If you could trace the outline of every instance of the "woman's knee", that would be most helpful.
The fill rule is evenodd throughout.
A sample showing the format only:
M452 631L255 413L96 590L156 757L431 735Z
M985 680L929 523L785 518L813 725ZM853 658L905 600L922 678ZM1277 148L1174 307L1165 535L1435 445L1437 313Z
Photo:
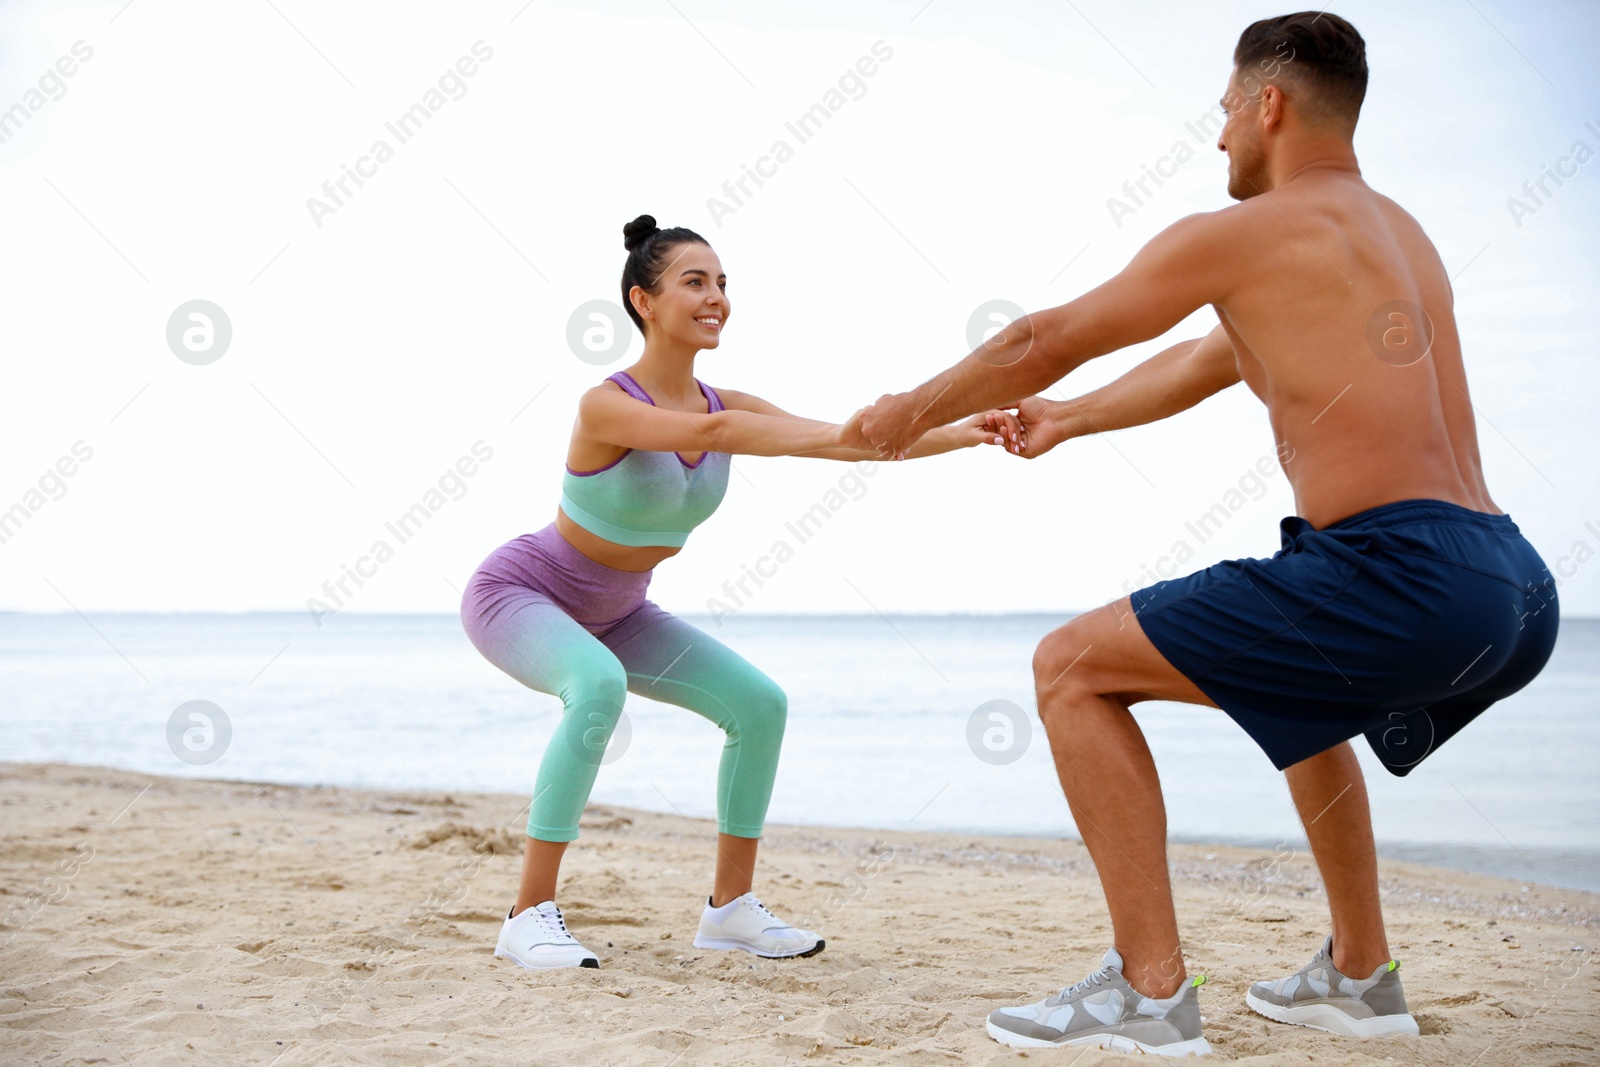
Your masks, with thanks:
M568 687L563 694L564 713L561 731L568 747L581 761L597 765L601 762L620 718L627 691L627 675L619 663L597 665Z
M627 695L628 675L621 663L612 655L593 656L571 673L561 691L562 700L569 712L577 706L589 706L597 708L614 707L613 717L620 711Z
M764 675L757 675L741 688L728 733L748 743L764 742L774 745L780 743L785 732L787 715L787 696L780 686Z

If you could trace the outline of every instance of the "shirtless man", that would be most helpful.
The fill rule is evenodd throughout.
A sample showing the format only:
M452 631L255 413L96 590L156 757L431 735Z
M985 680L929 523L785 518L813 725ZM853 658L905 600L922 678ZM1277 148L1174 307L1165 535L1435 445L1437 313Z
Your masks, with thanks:
M1019 319L962 361L912 392L884 397L861 415L862 434L885 456L901 456L925 430L989 408L1014 407L1010 449L1035 458L1070 438L1163 420L1242 380L1264 402L1298 513L1281 521L1282 550L1270 559L1236 560L1149 587L1072 620L1043 639L1033 659L1038 706L1072 815L1099 872L1113 925L1113 946L1099 971L1038 1003L994 1011L987 1032L1013 1046L1099 1045L1172 1054L1207 1052L1195 987L1184 966L1165 857L1165 814L1155 765L1129 705L1151 699L1220 707L1249 733L1286 777L1328 893L1332 935L1298 974L1252 986L1246 1003L1268 1018L1348 1035L1416 1034L1384 932L1367 795L1350 739L1363 734L1387 769L1401 776L1491 704L1524 687L1542 668L1555 641L1558 603L1541 558L1491 499L1482 474L1447 271L1414 218L1363 182L1351 142L1368 76L1362 37L1338 15L1308 12L1255 22L1238 40L1218 148L1228 153L1230 208L1180 219L1145 245L1121 273L1072 302ZM1165 349L1106 387L1062 404L1032 396L1092 358L1159 336L1207 304L1221 321L1209 335Z

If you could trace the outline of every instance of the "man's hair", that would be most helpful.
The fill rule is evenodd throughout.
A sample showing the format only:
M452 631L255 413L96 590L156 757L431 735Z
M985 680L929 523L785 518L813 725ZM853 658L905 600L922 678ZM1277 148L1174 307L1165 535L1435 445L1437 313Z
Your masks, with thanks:
M1295 102L1308 117L1331 119L1355 125L1365 95L1368 78L1364 39L1346 19L1324 12L1305 11L1256 21L1242 32L1234 53L1235 67L1245 76L1255 68L1289 71L1291 79L1309 90L1304 99Z

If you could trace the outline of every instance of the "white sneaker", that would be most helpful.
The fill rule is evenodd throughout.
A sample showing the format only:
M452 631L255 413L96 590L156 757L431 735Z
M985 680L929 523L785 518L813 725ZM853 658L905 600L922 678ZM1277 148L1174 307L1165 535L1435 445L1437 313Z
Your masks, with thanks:
M696 948L743 950L764 958L808 957L823 951L825 941L813 932L796 928L775 916L751 893L747 893L719 908L713 908L709 897L693 943Z
M512 917L510 911L502 927L494 955L498 958L506 958L523 967L536 970L573 967L598 968L598 957L578 942L567 929L560 909L550 900L528 908Z

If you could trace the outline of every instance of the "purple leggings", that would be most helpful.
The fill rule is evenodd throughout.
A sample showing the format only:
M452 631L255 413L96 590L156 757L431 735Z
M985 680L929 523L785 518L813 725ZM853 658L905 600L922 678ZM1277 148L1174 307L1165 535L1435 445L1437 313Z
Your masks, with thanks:
M529 837L555 842L572 841L627 692L690 709L714 722L727 733L718 774L719 831L740 837L759 838L772 791L786 718L786 696L776 683L723 644L644 599L652 573L619 571L589 559L567 542L552 525L504 544L484 560L469 582L462 604L462 623L471 641L489 661L525 686L561 698L564 715L539 767L527 828Z

